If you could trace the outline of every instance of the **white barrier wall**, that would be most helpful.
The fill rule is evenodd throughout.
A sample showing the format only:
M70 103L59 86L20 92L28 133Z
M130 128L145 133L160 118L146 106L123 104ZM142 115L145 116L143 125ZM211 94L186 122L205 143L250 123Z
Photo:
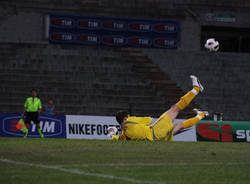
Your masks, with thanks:
M91 116L71 115L67 115L66 118L66 137L72 139L108 139L107 134L107 128L110 126L115 126L120 129L120 125L116 122L115 117L103 116Z
M174 141L181 141L196 142L197 140L196 133L196 129L194 125L193 127L186 129L181 133L174 136ZM186 120L184 119L176 119L174 122L174 124L178 122L181 122Z

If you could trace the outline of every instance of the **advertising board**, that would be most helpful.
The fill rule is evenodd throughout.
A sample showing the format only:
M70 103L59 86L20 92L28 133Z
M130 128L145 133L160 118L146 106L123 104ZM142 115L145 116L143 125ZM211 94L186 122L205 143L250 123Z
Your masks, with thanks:
M65 126L65 116L53 116L41 115L40 118L40 126L43 132L45 138L64 138L66 137ZM23 132L17 129L17 124L21 117L21 113L3 113L1 114L0 115L0 136L3 137L22 137L24 136ZM36 126L32 121L30 127L28 137L34 137L32 138L40 137L40 136L37 130Z

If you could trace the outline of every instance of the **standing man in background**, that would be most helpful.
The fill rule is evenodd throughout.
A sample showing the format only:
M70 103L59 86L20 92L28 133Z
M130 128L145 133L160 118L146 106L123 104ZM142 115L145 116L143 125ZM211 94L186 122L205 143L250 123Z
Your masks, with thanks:
M54 101L51 99L50 99L47 104L44 105L41 111L43 113L46 115L55 115L56 113L56 108L54 104Z
M22 115L22 119L23 119L25 114L26 116L25 120L25 124L28 130L30 124L32 120L36 125L36 126L41 137L42 138L44 138L44 136L40 127L40 118L39 120L40 113L42 106L41 101L38 97L38 95L37 90L33 89L31 90L32 96L32 97L27 98L24 105L24 110ZM28 134L28 131L24 133L24 138L26 138Z

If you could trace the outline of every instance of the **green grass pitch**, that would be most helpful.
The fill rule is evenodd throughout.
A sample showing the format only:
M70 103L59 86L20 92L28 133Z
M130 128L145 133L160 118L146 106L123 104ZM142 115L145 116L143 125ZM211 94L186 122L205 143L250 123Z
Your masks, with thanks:
M131 184L135 183L148 184L228 184L250 184L250 143L244 143L199 142L152 142L136 141L124 142L93 140L46 139L0 138L0 183L3 184L102 184Z

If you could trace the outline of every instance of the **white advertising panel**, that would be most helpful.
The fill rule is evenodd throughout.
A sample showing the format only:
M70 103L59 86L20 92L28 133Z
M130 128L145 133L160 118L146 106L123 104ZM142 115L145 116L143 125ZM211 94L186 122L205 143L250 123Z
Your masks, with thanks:
M94 116L74 115L67 115L66 118L66 137L72 139L109 139L107 136L107 128L110 126L116 126L120 131L120 125L116 122L115 117L107 116Z
M193 127L192 127L185 129L180 133L174 136L174 141L182 141L195 142L197 141L196 134L196 129L194 125ZM174 121L174 125L176 123L185 121L185 119L177 119Z
M67 115L66 118L66 137L70 139L110 139L107 135L107 128L110 126L116 126L118 129L120 134L120 127L119 125L116 121L115 117L111 116L95 116L73 115ZM187 129L174 137L175 142L176 141L196 141L196 132L195 127L194 127ZM178 119L174 121L174 124L178 122L185 121L181 119ZM156 118L153 118L153 122L157 120Z

